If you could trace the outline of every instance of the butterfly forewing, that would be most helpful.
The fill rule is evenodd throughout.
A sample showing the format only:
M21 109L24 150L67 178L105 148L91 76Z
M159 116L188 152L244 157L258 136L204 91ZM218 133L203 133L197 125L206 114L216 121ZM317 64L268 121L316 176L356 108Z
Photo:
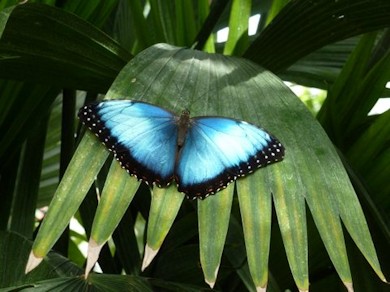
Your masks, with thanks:
M181 151L175 173L177 181L179 185L179 191L186 193L189 198L203 198L220 190L239 177L252 172L257 169L266 165L283 159L284 149L280 142L265 131L255 126L245 122L227 118L215 117L193 118L191 124L188 130L184 145Z
M110 150L114 152L115 156L129 173L150 184L155 183L161 186L165 186L171 182L173 178L175 159L177 148L177 128L175 122L175 118L172 113L161 108L153 105L141 102L125 101L119 101L115 100L98 103L90 104L84 107L80 111L79 116L83 123L89 127Z

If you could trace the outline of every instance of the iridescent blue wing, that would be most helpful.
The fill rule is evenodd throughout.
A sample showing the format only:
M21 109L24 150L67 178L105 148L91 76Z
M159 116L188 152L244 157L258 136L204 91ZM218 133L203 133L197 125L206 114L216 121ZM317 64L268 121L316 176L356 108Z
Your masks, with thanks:
M114 152L115 157L128 172L133 175L149 184L155 183L160 186L165 186L173 180L174 169L177 149L177 137L178 133L174 115L168 111L156 106L143 102L124 100L111 100L87 105L82 108L79 113L79 117L84 124L105 144L110 151Z
M179 191L184 192L190 199L199 198L204 198L227 186L231 182L238 178L254 171L258 168L263 167L269 164L282 160L284 155L284 148L278 140L265 131L249 123L228 118L214 117L199 117L191 120L183 147L180 153L175 172L175 178L179 186Z

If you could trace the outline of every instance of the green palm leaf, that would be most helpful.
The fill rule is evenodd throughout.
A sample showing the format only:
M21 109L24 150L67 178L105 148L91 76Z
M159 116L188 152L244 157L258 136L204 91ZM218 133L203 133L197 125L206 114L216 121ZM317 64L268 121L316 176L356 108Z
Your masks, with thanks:
M156 45L140 54L124 67L108 93L107 98L124 98L145 100L171 109L178 112L184 108L189 108L193 115L222 115L241 119L263 126L275 134L286 147L286 157L284 161L261 170L252 175L237 182L244 228L247 250L260 258L267 258L267 250L255 252L258 241L252 239L260 229L256 213L245 200L249 200L254 204L258 204L262 197L272 195L289 263L297 286L303 290L308 289L306 217L305 202L307 203L332 261L345 285L352 285L340 220L341 218L354 239L367 241L362 251L380 277L383 278L360 206L357 200L344 169L332 145L319 125L301 103L285 86L281 81L270 73L243 59L231 58L189 50L179 49L165 45ZM200 236L208 235L200 241L200 246L202 266L208 283L214 283L220 262L207 254L221 254L220 241L210 236L210 227L204 227L203 218L208 218L209 224L226 225L228 218L224 214L229 207L223 203L229 197L228 192L233 192L233 185L209 200L199 201ZM69 180L69 174L85 171L79 163L86 158L78 155L86 146L90 156L101 152L101 145L95 150L89 146L80 145L61 184L70 186L59 188L33 248L34 256L43 257L55 241L56 235L46 227L53 224L64 226L69 218L58 219L58 215L63 212L56 199L66 195L67 200L85 195L86 189L74 188L70 187L74 180ZM267 271L265 267L259 267L260 263L251 262L249 266L257 287L264 287ZM262 240L269 243L270 237L269 219L259 224L266 224L261 232ZM269 203L261 207L259 211L265 210L265 215L271 211ZM167 225L155 232L166 234L171 225ZM170 200L165 199L159 208L169 208ZM67 208L69 214L77 211L77 203L71 209ZM72 198L62 192L72 188ZM221 228L221 240L226 236L226 228ZM120 176L128 177L127 173L123 171ZM113 221L112 217L107 217L107 222ZM149 220L153 223L153 212ZM97 173L98 167L91 171ZM155 229L153 224L149 228Z

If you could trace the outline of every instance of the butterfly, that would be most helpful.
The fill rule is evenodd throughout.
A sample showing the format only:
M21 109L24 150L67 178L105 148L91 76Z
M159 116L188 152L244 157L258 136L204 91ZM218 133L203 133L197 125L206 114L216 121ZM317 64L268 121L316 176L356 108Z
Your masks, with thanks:
M179 191L185 194L188 199L204 198L219 191L238 178L253 172L257 169L282 160L284 156L284 148L280 142L268 132L244 121L224 117L210 116L190 117L189 110L184 110L179 117L170 111L146 102L127 100L111 100L88 104L81 108L78 115L82 123L86 125L114 155L124 169L131 175L151 185L155 184L160 187L164 187L175 181Z

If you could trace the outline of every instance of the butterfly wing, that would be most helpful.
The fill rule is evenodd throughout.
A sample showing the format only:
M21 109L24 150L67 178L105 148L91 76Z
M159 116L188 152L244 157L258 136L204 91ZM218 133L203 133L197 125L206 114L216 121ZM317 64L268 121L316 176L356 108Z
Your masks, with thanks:
M188 129L186 138L178 160L175 172L175 178L179 186L179 191L183 192L190 198L204 198L227 186L231 182L238 178L254 171L258 168L263 167L269 164L282 160L284 155L284 148L278 140L265 131L249 123L228 118L214 117L193 118Z
M171 182L173 177L177 148L177 127L175 123L175 116L167 110L161 108L147 103L127 100L113 100L99 103L95 103L84 106L79 113L79 117L84 124L107 146L110 151L113 151L116 158L127 171L138 178L143 180L149 184L155 183L160 186L165 186Z

